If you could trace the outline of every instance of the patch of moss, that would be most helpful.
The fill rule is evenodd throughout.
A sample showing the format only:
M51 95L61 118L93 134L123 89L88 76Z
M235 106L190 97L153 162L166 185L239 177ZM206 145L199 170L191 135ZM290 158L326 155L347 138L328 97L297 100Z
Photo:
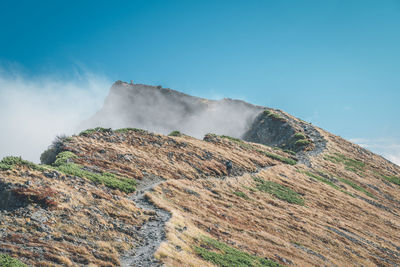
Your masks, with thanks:
M14 258L10 256L4 254L0 254L0 266L3 267L27 267L27 265L26 265L17 259Z
M207 237L201 237L199 241L200 245L194 248L196 254L205 260L211 262L217 266L226 267L260 267L264 266L273 267L281 267L282 265L273 261L244 252L229 246L224 243L218 241L214 239Z
M171 132L171 134L170 132L168 136L173 136L178 137L182 136L181 132L177 130L174 131Z
M296 192L288 187L275 182L263 180L263 179L257 177L253 177L253 178L257 183L256 188L261 191L269 193L280 199L285 201L289 203L295 204L303 206L305 203L304 199Z

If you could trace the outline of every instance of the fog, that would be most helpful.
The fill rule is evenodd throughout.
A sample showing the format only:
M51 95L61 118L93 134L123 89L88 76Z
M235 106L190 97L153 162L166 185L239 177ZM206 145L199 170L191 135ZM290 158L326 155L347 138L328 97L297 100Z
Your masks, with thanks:
M19 156L31 161L38 162L40 155L50 144L56 135L76 133L79 122L89 117L101 107L112 83L106 77L94 75L90 73L76 75L68 80L54 76L27 77L21 74L0 72L0 123L1 127L0 134L0 158L8 155Z
M144 129L158 133L167 134L174 130L178 130L184 133L197 138L203 138L204 134L211 133L229 135L235 137L241 137L248 128L255 117L263 108L259 107L237 100L225 99L217 101L204 99L190 96L168 89L162 89L154 86L138 85L132 85L125 83L120 83L113 86L104 106L97 114L84 124L84 128L91 128L99 125L104 127L115 128L132 127Z

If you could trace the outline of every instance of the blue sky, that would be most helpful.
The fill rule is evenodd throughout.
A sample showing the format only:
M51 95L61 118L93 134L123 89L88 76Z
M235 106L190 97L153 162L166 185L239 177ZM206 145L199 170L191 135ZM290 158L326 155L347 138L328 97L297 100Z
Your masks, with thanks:
M103 77L109 82L98 95L105 96L112 81L121 80L160 85L198 96L216 98L229 97L242 99L253 103L281 109L334 133L362 144L400 163L400 104L400 1L350 1L288 1L206 1L32 1L5 1L0 1L0 66L3 78L16 70L27 80L36 80L45 77L56 77L61 80L80 79L82 71Z

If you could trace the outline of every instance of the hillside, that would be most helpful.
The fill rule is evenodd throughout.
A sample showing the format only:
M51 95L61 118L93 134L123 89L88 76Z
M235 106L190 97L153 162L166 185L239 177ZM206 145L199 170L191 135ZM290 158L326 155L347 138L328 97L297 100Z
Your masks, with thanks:
M184 134L175 131L169 136L133 128L114 130L103 128L90 129L60 141L47 152L57 154L57 158L39 166L16 157L5 157L0 164L0 254L10 256L28 265L39 266L190 266L400 266L400 167L373 153L284 112L229 100L247 109L246 122L236 125L227 132L210 133L198 139L183 131L193 123L192 115L219 104L181 94L177 107L187 106L194 109L187 113L181 109L168 115L192 113L191 117L180 118L183 128L175 127L177 122L166 121L161 108L159 121L147 122L144 128L160 126L163 130L181 130ZM110 95L102 109L87 124L116 113L108 111L111 107L122 113L134 107L112 107ZM151 94L180 94L163 89L151 87ZM135 122L139 115L126 112L125 116ZM163 102L175 103L176 97L164 96ZM144 121L157 114L155 109L153 114L141 115ZM240 139L226 135L235 130ZM167 111L174 104L165 104ZM191 106L192 101L197 102L196 107Z

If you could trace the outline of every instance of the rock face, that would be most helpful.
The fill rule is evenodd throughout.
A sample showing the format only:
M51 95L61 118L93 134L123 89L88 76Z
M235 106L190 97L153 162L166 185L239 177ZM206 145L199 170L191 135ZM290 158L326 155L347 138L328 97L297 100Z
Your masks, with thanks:
M102 109L95 114L92 118L82 124L82 128L91 128L99 126L114 128L133 127L165 134L178 130L186 134L200 138L209 132L239 137L246 131L258 113L262 111L262 107L252 105L242 101L229 99L224 99L219 101L209 100L191 96L169 89L162 88L159 86L153 86L138 84L129 84L124 82L118 81L112 87Z

